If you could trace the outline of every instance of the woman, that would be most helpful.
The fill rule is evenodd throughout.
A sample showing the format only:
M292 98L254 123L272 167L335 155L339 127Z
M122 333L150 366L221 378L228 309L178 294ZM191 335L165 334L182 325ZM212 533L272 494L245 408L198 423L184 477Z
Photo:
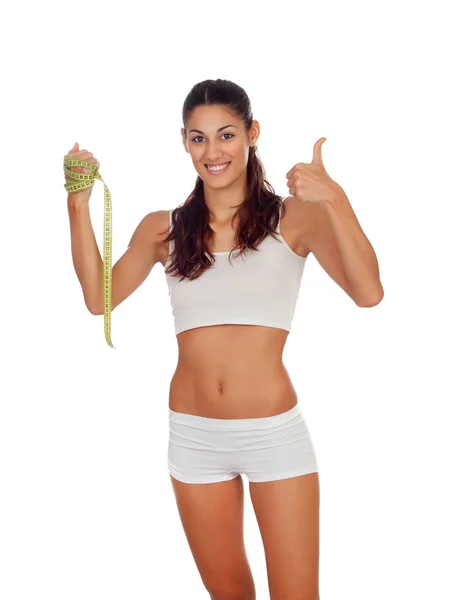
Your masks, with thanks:
M281 359L292 320L306 258L310 251L329 275L359 306L374 306L383 296L376 257L354 214L343 189L326 174L319 149L325 139L316 142L312 164L297 163L287 175L291 196L284 201L272 191L255 150L261 127L252 117L250 102L244 90L232 82L218 79L200 82L189 92L183 107L182 141L198 174L195 188L184 203L171 211L161 210L147 214L134 232L127 251L112 268L112 310L138 288L158 261L165 267L180 357L170 385L168 464L179 515L202 581L212 600L253 600L257 595L243 540L243 472L248 477L250 495L264 545L271 599L319 600L319 476L314 448L291 381ZM89 311L103 315L102 260L91 228L87 192L68 196L74 263ZM101 166L91 153L74 147L69 154Z

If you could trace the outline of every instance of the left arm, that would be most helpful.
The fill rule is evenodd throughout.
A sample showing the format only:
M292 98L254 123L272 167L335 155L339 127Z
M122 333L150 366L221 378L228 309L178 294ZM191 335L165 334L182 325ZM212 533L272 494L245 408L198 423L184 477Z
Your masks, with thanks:
M379 274L379 267L374 250L359 223L344 190L328 174L323 163L321 147L327 138L321 138L314 143L312 163L297 163L286 175L290 193L298 199L300 207L295 220L303 243L329 275L354 301L360 307L373 307L382 300L384 293Z
M306 203L309 208L308 214L313 213L311 223L308 223L307 243L309 251L313 253L320 264L337 283L344 282L344 289L359 307L371 307L377 305L382 299L385 294L380 280L379 267L376 255L372 246L362 229L344 191L340 186L336 186L335 191L319 203Z

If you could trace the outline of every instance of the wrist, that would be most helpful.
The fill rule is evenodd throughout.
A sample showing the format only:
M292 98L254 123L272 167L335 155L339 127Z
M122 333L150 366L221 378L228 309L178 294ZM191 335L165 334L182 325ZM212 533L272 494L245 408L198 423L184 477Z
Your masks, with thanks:
M68 194L67 200L68 208L76 210L82 207L88 206L89 202L89 198L86 194L79 192L72 194Z

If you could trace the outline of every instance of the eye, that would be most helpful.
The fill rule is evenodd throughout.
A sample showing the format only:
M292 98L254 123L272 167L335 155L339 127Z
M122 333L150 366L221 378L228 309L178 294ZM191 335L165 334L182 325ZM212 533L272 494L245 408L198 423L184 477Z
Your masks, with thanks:
M234 134L229 133L226 133L222 134L223 136L228 135L232 137L234 137ZM196 139L201 138L204 136L197 136L193 138L192 140L194 143ZM200 142L196 142L197 144ZM229 139L231 139L230 137Z

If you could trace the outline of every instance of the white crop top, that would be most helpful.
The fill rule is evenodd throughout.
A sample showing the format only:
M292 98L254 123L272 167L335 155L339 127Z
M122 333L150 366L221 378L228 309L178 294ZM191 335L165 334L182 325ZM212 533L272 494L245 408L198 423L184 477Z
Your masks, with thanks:
M166 275L175 328L175 335L187 330L204 326L227 324L244 324L265 326L290 331L297 301L306 258L295 253L287 244L280 234L279 222L276 231L279 235L278 241L269 234L260 244L257 251L247 248L244 255L238 255L239 247L232 254L230 264L229 257L230 252L213 252L216 262L199 277L192 281L186 279L179 281L180 275ZM174 248L174 239L169 244L169 251L165 269L170 261L170 255ZM170 227L172 223L170 210Z

